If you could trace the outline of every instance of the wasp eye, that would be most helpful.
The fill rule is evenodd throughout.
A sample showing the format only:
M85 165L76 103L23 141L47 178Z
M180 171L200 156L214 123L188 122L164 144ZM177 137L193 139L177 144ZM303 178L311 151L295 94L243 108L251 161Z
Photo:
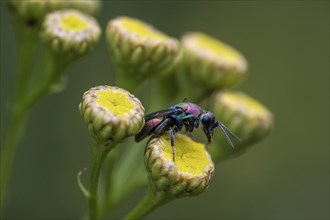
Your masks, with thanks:
M204 127L208 128L209 127L213 125L214 120L214 116L209 114L204 114L201 119L201 121Z

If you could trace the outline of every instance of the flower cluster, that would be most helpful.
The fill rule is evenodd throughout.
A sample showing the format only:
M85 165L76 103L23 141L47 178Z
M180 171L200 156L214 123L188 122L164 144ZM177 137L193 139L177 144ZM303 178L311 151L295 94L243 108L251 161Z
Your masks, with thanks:
M169 123L165 123L166 110L146 117L146 123L142 117L145 108L139 107L140 111L132 111L134 104L127 103L128 92L116 87L94 87L84 94L80 109L82 115L96 143L105 141L110 145L116 145L131 135L137 135L142 128L142 133L135 138L140 141L140 137L151 136L145 148L144 164L148 174L148 191L144 199L127 215L126 219L139 219L157 207L176 198L197 195L204 191L208 186L214 171L214 162L219 163L240 154L253 144L263 138L270 130L272 126L272 115L268 109L244 93L228 90L238 86L245 77L248 65L243 55L231 46L203 33L187 33L179 40L169 36L150 25L140 20L127 17L119 17L109 21L106 32L109 54L113 66L117 85L132 92L140 90L139 85L145 83L146 79L151 79L150 84L155 94L147 104L148 108L164 109L164 104L169 101L172 103L182 96L194 101L198 104L207 99L214 103L212 107L216 120L227 126L236 135L242 139L242 143L235 143L235 149L229 148L226 138L221 135L215 134L214 142L209 154L203 143L199 143L184 134L173 134L173 130L169 131L171 126L176 127L172 123L181 123L182 117ZM125 167L125 163L120 166L116 179L123 184L122 175L129 170L133 175L129 178L136 181L141 174L139 166L129 169L120 167ZM131 142L127 146L131 155L127 158L136 158L140 155L141 151L131 149ZM91 208L90 219L97 218L98 214ZM120 90L125 96L112 94L114 90ZM190 123L202 123L201 118ZM133 101L137 106L141 106L140 101ZM212 141L213 127L211 132L208 137ZM190 124L191 128L198 127L197 124ZM104 191L118 191L110 188ZM135 184L141 183L145 183L146 179ZM95 201L91 198L92 207ZM98 192L92 191L94 196ZM117 197L121 198L120 192Z
M93 140L93 153L91 165L89 186L87 190L80 179L81 171L78 175L78 183L88 201L89 208L88 217L93 220L103 218L108 210L116 206L128 195L135 191L141 186L148 185L148 192L142 201L127 215L125 219L140 219L158 206L177 198L198 195L207 189L213 175L216 164L241 154L249 147L266 136L272 128L273 117L270 111L260 103L242 92L234 90L245 78L248 65L244 56L231 46L204 33L196 32L183 34L180 40L170 36L141 20L125 16L121 16L109 21L105 31L108 49L115 79L111 86L94 86L85 92L79 105L79 110ZM95 0L77 1L47 0L33 1L8 0L8 6L12 13L13 20L18 28L22 45L36 45L40 39L44 46L41 55L43 66L38 69L34 77L38 79L35 84L28 85L24 82L33 80L24 71L19 74L18 104L15 108L27 111L45 96L65 86L62 72L73 61L91 52L97 45L101 37L101 29L93 15L100 7L100 2ZM166 110L164 106L173 105L184 98L198 106L207 101L214 104L206 111L196 107L197 112L187 114L187 109L181 108L181 111L173 111L173 107ZM213 145L210 149L193 137L180 133L182 127L186 127L188 133L201 125L210 143L214 137ZM235 144L235 149L229 147L225 129L230 130L243 141ZM138 135L141 129L144 137L150 137L147 143L134 143L130 137ZM227 126L220 126L225 136L214 132L213 128L223 124ZM150 117L145 115L145 105L148 113L152 110L162 110ZM117 157L124 149L126 153L120 161ZM34 55L36 51L32 50L24 62ZM107 173L101 170L107 165ZM26 69L34 69L28 64ZM200 116L207 112L208 116ZM131 181L127 182L128 174ZM145 148L143 161L143 148Z
M63 90L66 86L66 75L63 74L64 70L75 60L92 51L96 46L99 41L101 33L100 28L96 20L91 16L85 13L95 14L100 6L100 0L86 0L82 1L70 0L5 0L9 9L17 40L17 72L15 84L14 95L11 108L3 147L1 147L1 152L0 177L1 181L0 194L0 209L2 209L5 203L5 199L9 177L14 158L14 152L30 112L42 99L51 94Z

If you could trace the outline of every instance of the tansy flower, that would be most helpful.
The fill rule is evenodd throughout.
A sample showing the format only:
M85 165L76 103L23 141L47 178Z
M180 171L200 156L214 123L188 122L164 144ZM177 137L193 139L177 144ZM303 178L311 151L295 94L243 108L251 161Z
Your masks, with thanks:
M157 30L152 26L137 19L126 17L120 17L109 21L106 34L107 38L110 57L115 67L117 80L119 84L127 85L129 83L133 84L127 86L133 89L143 80L147 77L164 72L169 70L180 54L180 47L178 41Z
M221 137L217 137L214 145L210 149L212 153L212 157L217 161L225 158L228 156L233 156L238 155L244 151L248 147L264 138L271 130L273 126L273 114L262 104L246 94L242 92L224 91L226 92L220 92L215 96L214 105L214 113L216 117L227 125L243 142L235 144L234 150L229 149L225 144L225 140Z
M69 58L74 59L82 56L90 51L94 49L100 38L101 31L99 26L96 20L90 16L76 10L64 10L55 12L48 14L42 27L42 36L45 42L49 44L51 48L55 53L60 54Z
M95 141L98 143L105 143L105 146L113 146L125 138L136 134L141 130L144 124L144 108L139 100L131 94L125 90L117 87L107 86L98 86L88 90L88 91L84 93L82 100L79 106L80 111L84 121L88 124L88 128Z
M69 8L76 9L83 12L93 15L97 14L100 10L102 1L98 0L65 0L66 6L65 4L65 8Z
M199 143L184 135L178 133L175 137L175 162L173 161L172 150L168 134L165 134L159 138L155 138L150 141L147 147L145 157L145 164L150 177L150 181L155 191L158 193L166 194L168 198L196 195L204 191L207 187L214 170L214 165L208 153L205 148L204 144Z
M132 219L140 219L156 208L176 198L197 195L203 192L208 186L214 170L214 166L209 154L205 149L204 145L196 142L186 136L178 133L175 138L175 148L176 156L175 162L173 161L172 152L172 148L170 142L168 133L165 133L163 136L151 139L147 145L144 162L149 176L149 185L148 192L138 205L124 218L125 220Z
M203 33L188 33L182 37L182 41L184 53L184 66L191 80L201 86L205 86L205 90L211 90L232 87L238 84L242 79L247 69L247 63L244 57L237 50L226 44Z
M91 14L96 14L100 6L100 0L82 0L84 1L78 0L7 0L7 5L12 14L14 19L21 24L31 27L39 27L39 25L43 20L45 15L50 12L67 8L78 9L83 12Z

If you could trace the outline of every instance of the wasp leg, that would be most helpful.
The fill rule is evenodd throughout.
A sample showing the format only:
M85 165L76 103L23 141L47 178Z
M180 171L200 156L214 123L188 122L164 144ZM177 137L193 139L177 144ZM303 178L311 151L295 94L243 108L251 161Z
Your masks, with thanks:
M166 128L172 120L171 118L168 118L166 119L158 125L154 132L154 134L152 136L156 137L162 134L163 134L163 133L166 129Z
M175 155L174 142L175 132L173 128L171 126L170 131L170 139L172 150L172 154L173 160L175 163Z

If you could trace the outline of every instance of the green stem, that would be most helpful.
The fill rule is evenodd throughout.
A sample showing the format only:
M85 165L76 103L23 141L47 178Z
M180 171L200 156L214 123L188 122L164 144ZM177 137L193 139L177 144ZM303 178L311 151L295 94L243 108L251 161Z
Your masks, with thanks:
M24 100L24 104L28 110L29 109L30 109L43 99L43 98L52 93L52 86L59 82L60 77L62 74L67 65L67 64L57 57L52 54L52 52L46 49L45 53L43 55L43 61L42 59L43 67L35 74L41 78L43 77L43 75L47 77L42 80L40 80L37 84L33 85L31 90L27 94Z
M7 188L9 180L11 169L13 163L14 157L16 151L16 147L21 135L28 115L28 112L25 111L16 103L10 119L5 139L4 145L1 152L0 181L1 179L0 193L1 199L0 203L0 207L2 208L4 207L6 192L7 194Z
M166 194L157 193L157 194L153 192L153 190L149 188L147 193L143 199L137 204L135 208L124 217L124 220L136 220L141 219L153 210L171 200L171 198L167 197Z
M102 150L103 146L104 145L96 144L94 147L91 169L90 183L89 190L89 197L88 201L89 205L89 219L91 220L95 220L99 219L99 196L98 198L100 180L101 172L102 165L109 151L107 150Z
M1 182L0 189L0 209L4 208L5 198L6 194L15 153L21 135L22 135L24 126L27 119L28 113L27 109L22 105L22 100L24 95L27 90L27 86L32 69L34 56L38 40L38 33L26 27L16 28L17 41L18 45L17 58L16 81L15 89L14 94L14 99L9 121L1 152L1 157L0 178Z
M15 96L15 100L20 100L20 99L24 94L27 91L29 82L30 81L31 73L33 70L33 66L38 39L38 33L29 29L24 28L20 28L22 29L17 30L18 54L17 74L16 83L17 81Z
M117 67L115 71L115 79L116 85L129 91L130 92L134 92L139 85L141 84L142 80L137 78L137 74L125 71L125 69L118 67Z
M105 195L111 195L112 193L114 180L113 179L114 172L117 165L119 154L119 152L121 148L118 147L113 149L111 155L110 153L107 159L107 166L108 170L106 172L107 174L105 184Z
M4 144L1 154L1 176L0 207L2 208L4 204L5 196L11 170L17 145L29 113L33 106L34 106L44 97L50 93L50 88L57 80L65 65L63 65L51 56L44 56L43 62L44 64L43 68L39 69L38 75L46 74L48 78L42 82L33 86L29 89L27 79L30 79L31 75L24 68L32 67L32 64L27 62L32 62L32 60L29 56L33 57L31 53L22 50L20 53L19 62L20 67L18 67L16 91L15 92L15 98L13 104L13 109L11 114L11 118L9 122ZM21 60L26 56L27 61ZM26 45L25 49L30 47ZM23 43L25 44L29 41Z

